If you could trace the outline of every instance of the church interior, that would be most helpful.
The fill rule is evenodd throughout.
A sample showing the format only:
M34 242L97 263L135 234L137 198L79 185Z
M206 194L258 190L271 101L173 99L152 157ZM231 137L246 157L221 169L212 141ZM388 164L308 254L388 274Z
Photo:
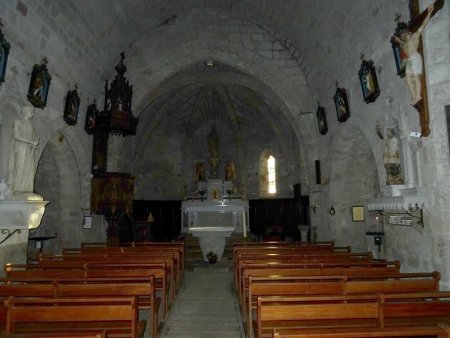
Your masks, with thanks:
M6 314L22 307L44 306L25 302L11 290L2 291L10 278L53 279L53 285L75 283L75 278L111 278L110 283L133 283L124 271L132 264L146 266L143 276L153 289L145 331L140 320L132 319L130 337L197 338L208 336L175 332L167 322L180 305L191 285L201 294L211 286L207 278L218 278L214 285L228 290L220 304L238 308L239 331L216 333L217 338L262 337L329 337L327 330L309 327L303 333L268 324L277 320L296 321L297 310L274 309L293 304L273 304L251 298L245 270L272 250L282 271L289 264L335 267L334 276L345 275L345 282L375 280L373 269L385 269L386 279L434 282L432 289L413 289L418 300L421 291L440 291L424 301L443 303L439 324L418 313L416 323L397 320L407 336L450 337L442 322L450 325L450 239L450 4L444 0L165 0L0 0L0 279L0 334L19 334L36 326L20 321L6 325ZM374 293L355 300L346 294L345 302L331 301L369 308L380 301ZM80 337L114 337L109 328L87 329L80 324ZM363 266L359 278L346 276L350 258ZM82 297L78 309L80 318L94 318L81 310ZM354 310L332 308L329 313L349 313ZM340 337L353 337L343 325ZM378 336L400 336L397 329ZM271 312L290 314L291 318L279 318ZM392 296L386 309L401 300ZM162 264L169 273L160 278ZM40 264L47 267L35 274ZM188 252L194 242L196 252ZM23 336L35 337L31 330Z

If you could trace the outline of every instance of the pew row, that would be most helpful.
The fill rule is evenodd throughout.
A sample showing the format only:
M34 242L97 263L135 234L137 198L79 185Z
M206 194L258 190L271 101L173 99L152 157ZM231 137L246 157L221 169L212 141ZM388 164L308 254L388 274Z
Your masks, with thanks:
M248 294L244 299L244 303L242 307L242 316L247 325L247 337L251 337L253 332L252 326L258 297L265 296L293 296L316 295L337 295L356 294L414 292L439 291L440 274L437 271L432 273L403 273L390 276L386 275L381 278L376 276L365 276L361 275L353 276L315 276L293 277L249 277Z
M164 315L164 319L167 318L169 306L174 299L169 296L174 294L170 291L173 286L167 277L166 263L152 264L123 264L101 263L87 263L81 268L67 267L69 268L55 267L39 268L38 265L5 264L5 270L8 278L23 279L38 279L91 278L139 278L141 277L146 278L154 277L156 290L161 293L162 309Z
M161 299L156 297L155 288L155 278L153 276L142 278L77 278L55 279L4 279L0 280L0 297L14 296L17 297L44 297L48 298L55 297L90 297L94 298L103 297L115 297L136 296L138 300L138 310L149 310L150 313L148 321L151 325L151 337L157 336L159 322L158 315Z
M378 328L368 327L360 328L356 327L348 328L310 329L274 329L273 338L374 338L397 337L429 337L446 338L450 337L450 330L448 326L442 323L432 325L408 326L402 326Z
M52 333L74 333L87 330L105 330L108 337L122 337L139 338L143 337L146 322L138 320L137 302L136 297L93 298L22 298L10 297L4 302L7 309L6 334L19 333L23 334Z
M330 329L339 328L379 328L405 326L435 326L441 324L450 325L450 292L422 292L418 293L406 293L347 295L308 296L258 297L256 315L254 322L255 338L272 337L274 329L280 330L289 328L302 329L323 329L324 332Z

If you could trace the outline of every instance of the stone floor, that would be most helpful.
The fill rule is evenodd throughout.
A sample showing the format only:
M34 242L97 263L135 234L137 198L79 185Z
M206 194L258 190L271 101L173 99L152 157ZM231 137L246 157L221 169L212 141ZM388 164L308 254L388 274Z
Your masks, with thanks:
M191 262L186 266L185 275L185 280L159 336L161 338L245 338L238 305L233 291L231 261L225 259L215 264L199 261Z

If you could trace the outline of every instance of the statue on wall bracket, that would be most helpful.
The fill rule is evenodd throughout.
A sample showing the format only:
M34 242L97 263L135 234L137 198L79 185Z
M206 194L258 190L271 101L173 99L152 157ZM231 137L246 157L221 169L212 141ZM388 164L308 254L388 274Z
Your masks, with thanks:
M421 136L427 137L430 134L429 123L428 101L426 87L426 80L424 68L422 37L422 32L432 16L443 7L444 0L437 0L420 13L418 0L410 0L409 5L411 19L408 24L400 21L400 15L396 15L397 26L391 40L398 73L401 77L405 76L408 87L411 94L411 105L419 112L421 129Z

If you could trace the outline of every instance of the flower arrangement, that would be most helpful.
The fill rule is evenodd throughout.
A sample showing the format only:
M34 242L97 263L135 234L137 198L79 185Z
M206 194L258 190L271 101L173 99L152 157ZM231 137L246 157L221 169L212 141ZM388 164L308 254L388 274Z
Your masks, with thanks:
M214 252L210 251L207 255L207 257L210 263L213 264L217 262L217 258L218 258L216 254Z
M203 201L204 197L204 196L206 193L207 192L206 189L202 188L200 188L199 187L198 192L201 197L201 201Z

